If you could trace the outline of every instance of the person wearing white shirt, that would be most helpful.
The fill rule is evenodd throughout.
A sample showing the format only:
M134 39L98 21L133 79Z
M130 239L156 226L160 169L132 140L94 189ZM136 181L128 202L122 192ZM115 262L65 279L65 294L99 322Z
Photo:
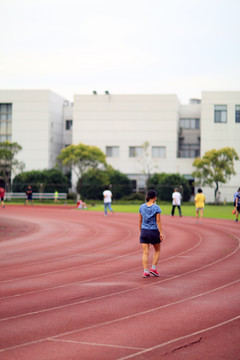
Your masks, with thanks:
M113 214L113 210L111 206L112 198L112 192L107 188L105 188L104 192L103 190L104 204L104 208L105 216L107 216L107 207Z
M175 208L177 205L179 212L179 216L182 217L181 206L181 201L182 197L178 190L178 188L175 188L173 193L172 196L172 209L171 216L174 216Z

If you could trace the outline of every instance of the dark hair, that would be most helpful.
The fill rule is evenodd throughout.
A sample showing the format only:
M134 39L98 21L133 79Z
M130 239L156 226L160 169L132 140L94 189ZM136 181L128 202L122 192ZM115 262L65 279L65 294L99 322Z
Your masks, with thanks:
M202 189L200 187L198 190L198 193L202 193Z
M156 191L152 190L149 190L146 197L146 201L148 202L149 200L154 198L158 196L157 195Z

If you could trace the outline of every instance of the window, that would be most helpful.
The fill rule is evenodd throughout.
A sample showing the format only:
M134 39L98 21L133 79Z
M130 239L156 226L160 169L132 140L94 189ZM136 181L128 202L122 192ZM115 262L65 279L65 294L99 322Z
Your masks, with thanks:
M73 124L72 120L66 120L65 125L65 129L68 130L72 130L72 122Z
M12 104L0 104L0 142L9 141L11 141L12 129L11 123L12 117Z
M166 147L160 146L153 146L152 149L152 158L165 158L166 156Z
M235 108L235 121L236 123L240 123L240 105L236 105Z
M214 122L217 123L227 123L227 105L215 105L214 108Z
M182 158L192 158L199 157L200 155L200 144L181 144L180 142L179 147L179 157Z
M109 157L119 157L119 146L107 146L106 149L106 156Z
M186 129L199 129L200 127L200 119L196 118L189 119L187 118L181 118L180 121L180 127Z
M143 147L141 146L137 146L135 147L129 147L129 157L142 157L143 155Z

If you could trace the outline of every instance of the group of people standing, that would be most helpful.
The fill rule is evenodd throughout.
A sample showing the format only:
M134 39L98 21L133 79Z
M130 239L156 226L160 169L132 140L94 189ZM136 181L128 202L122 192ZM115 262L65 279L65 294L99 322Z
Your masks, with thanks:
M205 206L205 196L203 193L201 187L200 189L199 187L198 192L194 199L196 210L196 222L198 222L199 215L200 215L201 223L203 220L203 210ZM175 208L177 207L179 212L179 216L182 217L181 204L182 196L178 189L179 188L175 188L173 193L172 196L172 207L171 216L174 216Z

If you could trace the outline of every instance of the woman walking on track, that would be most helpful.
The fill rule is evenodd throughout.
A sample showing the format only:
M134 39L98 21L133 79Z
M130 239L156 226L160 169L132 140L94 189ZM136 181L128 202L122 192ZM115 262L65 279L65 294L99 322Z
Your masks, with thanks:
M152 244L154 248L155 252L153 257L152 268L150 269L150 273L155 276L159 276L159 275L156 269L156 266L159 260L160 254L160 244L163 239L162 227L161 220L160 216L161 210L159 206L155 204L157 197L157 193L153 190L149 190L146 197L146 202L140 206L139 213L139 222L141 234L140 235L140 242L142 245L143 252L142 261L144 270L143 277L146 278L150 276L148 269L148 260L150 244Z

